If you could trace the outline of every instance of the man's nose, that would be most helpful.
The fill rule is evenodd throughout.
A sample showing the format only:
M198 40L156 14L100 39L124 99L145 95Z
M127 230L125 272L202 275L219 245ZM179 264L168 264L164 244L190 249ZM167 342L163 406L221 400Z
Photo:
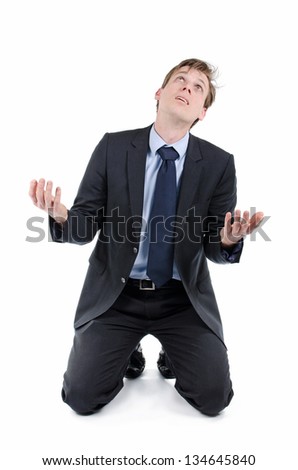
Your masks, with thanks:
M184 86L183 89L183 91L185 91L189 93L190 94L191 94L191 90L190 87L186 86Z

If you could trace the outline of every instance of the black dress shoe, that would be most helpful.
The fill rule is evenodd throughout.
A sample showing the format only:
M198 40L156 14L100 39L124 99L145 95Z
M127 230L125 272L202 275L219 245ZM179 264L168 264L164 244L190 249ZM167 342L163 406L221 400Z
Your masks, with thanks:
M175 377L175 375L171 369L170 363L167 355L163 349L162 349L159 354L159 357L157 362L157 366L159 371L164 378L169 379L174 379Z
M142 352L142 349L140 343L132 353L129 359L129 361L127 369L125 375L125 377L130 379L134 379L140 376L144 370L145 368L145 358Z

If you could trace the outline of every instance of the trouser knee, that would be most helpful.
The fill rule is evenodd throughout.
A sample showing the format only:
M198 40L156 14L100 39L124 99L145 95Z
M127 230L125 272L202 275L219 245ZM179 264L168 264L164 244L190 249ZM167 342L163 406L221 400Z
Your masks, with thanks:
M86 390L76 387L66 391L65 388L62 388L61 396L63 401L67 404L77 413L83 415L89 415L95 413L107 403L99 403L92 394L88 393Z
M216 416L229 405L231 401L234 394L233 390L231 388L228 394L224 391L214 390L210 390L206 396L201 397L198 409L204 414L211 416Z
M103 382L101 386L97 384L85 382L81 380L72 381L65 375L62 392L62 397L63 401L79 414L92 414L96 412L111 401L116 396L123 386L123 380L120 380L113 383L107 383Z
M234 393L231 387L227 390L218 386L208 388L203 391L197 392L186 392L180 389L178 384L176 388L186 401L202 413L209 416L215 416L219 414L222 410L228 406L232 399Z

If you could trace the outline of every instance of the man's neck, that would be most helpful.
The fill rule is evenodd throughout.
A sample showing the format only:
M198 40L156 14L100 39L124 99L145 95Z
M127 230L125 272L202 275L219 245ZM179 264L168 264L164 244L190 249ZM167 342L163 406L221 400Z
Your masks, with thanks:
M182 125L177 123L176 125L172 123L172 125L167 124L169 123L164 123L162 122L158 119L157 118L154 124L154 127L156 131L160 136L167 144L171 144L178 141L184 137L189 130L189 126L188 125L182 126L180 126Z

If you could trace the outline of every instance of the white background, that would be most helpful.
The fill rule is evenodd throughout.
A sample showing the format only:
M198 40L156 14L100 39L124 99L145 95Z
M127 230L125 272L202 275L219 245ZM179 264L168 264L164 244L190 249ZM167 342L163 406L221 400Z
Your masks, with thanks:
M297 423L297 308L296 304L297 232L295 195L297 186L294 165L297 158L297 40L294 1L166 0L145 2L133 0L108 2L87 0L15 1L1 1L0 18L1 67L1 269L2 273L0 358L1 362L1 444L6 468L42 468L40 456L136 456L141 454L182 458L187 454L256 454L258 469L294 468L295 431ZM73 317L93 244L81 247L43 242L29 244L25 237L38 236L26 228L28 218L46 216L32 205L27 195L30 179L44 177L62 187L64 204L70 206L91 153L104 133L149 125L155 118L154 94L170 68L184 59L196 56L218 66L220 86L215 104L208 112L205 120L193 129L194 134L211 141L235 155L238 179L238 206L243 210L254 206L271 217L263 227L272 242L265 242L259 234L255 241L247 241L241 264L232 266L210 266L224 325L225 339L228 346L235 396L229 408L216 419L206 418L188 405L174 390L172 381L163 381L155 369L160 344L149 336L142 342L147 361L146 373L139 380L127 383L115 400L98 414L90 417L78 417L60 399L61 383L73 337ZM47 231L47 220L38 226Z

